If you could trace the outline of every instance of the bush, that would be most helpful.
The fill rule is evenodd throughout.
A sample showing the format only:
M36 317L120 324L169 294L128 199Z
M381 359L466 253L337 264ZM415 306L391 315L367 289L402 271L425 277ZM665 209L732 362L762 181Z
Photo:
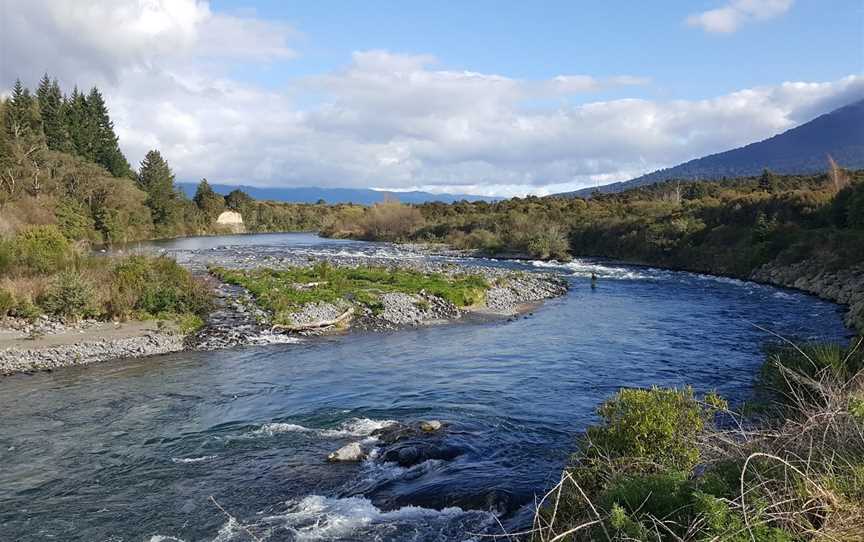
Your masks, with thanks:
M585 453L590 457L628 458L654 465L686 471L693 467L699 459L696 438L715 414L715 407L725 408L725 402L713 393L706 397L706 402L714 406L706 406L697 401L690 387L682 389L624 389L597 410L605 424L590 427L587 432Z
M38 303L41 308L47 313L73 320L87 315L92 312L92 301L94 297L94 286L78 272L73 270L68 270L57 275L48 291Z
M15 299L11 293L4 289L0 289L0 318L7 316L11 310L15 307Z
M117 262L112 269L109 306L107 311L113 316L127 318L135 313L145 316L180 314L190 313L203 316L210 309L212 301L209 289L201 282L193 278L190 272L182 267L173 260L165 257L151 258L140 256L132 256Z
M72 247L68 240L55 225L32 227L16 235L13 241L15 252L15 263L22 274L42 274L55 272L63 268L71 257Z

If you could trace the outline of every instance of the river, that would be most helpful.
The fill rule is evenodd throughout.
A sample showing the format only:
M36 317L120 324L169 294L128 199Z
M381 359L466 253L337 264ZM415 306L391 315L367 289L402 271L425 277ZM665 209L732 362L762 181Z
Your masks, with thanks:
M588 261L565 264L479 260L477 264L560 272L572 283L569 295L546 303L530 315L507 322L461 323L388 333L351 334L283 344L210 352L188 352L3 378L0 387L0 540L192 542L264 540L469 540L476 533L500 534L499 520L507 529L518 529L530 516L532 501L557 479L577 436L593 419L596 406L622 386L694 386L698 391L717 390L737 403L747 398L762 358L761 347L773 337L753 326L758 324L793 339L839 339L847 336L838 306L799 293L730 279ZM341 445L364 438L389 420L409 422L435 418L448 423L444 438L462 452L452 460L430 460L409 468L384 463L328 464L323 458ZM150 245L189 261L205 251L232 250L231 244L262 253L304 251L313 256L330 251L409 257L401 248L380 244L324 240L308 233L182 239ZM590 272L600 276L596 290L590 287ZM229 519L209 497L236 519Z

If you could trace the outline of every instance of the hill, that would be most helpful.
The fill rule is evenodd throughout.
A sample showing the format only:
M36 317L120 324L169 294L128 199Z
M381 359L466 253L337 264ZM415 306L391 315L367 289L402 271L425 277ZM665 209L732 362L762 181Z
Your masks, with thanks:
M770 138L735 149L692 160L674 167L656 171L628 181L615 183L599 187L600 193L615 193L636 187L674 179L689 180L717 180L725 178L757 176L765 169L782 174L807 174L825 171L827 167L827 156L831 155L842 167L853 169L864 168L864 100L859 100ZM587 188L579 191L557 194L561 196L590 196L596 188Z
M258 187L237 185L211 184L212 189L219 194L226 195L233 190L240 189L257 200L300 203L315 203L323 199L327 204L350 203L369 205L389 199L395 199L403 203L418 203L437 202L451 203L462 200L473 201L497 201L502 198L497 198L459 194L436 194L420 191L398 192L379 191L368 189L306 187ZM194 196L198 183L178 183L179 187L190 197Z

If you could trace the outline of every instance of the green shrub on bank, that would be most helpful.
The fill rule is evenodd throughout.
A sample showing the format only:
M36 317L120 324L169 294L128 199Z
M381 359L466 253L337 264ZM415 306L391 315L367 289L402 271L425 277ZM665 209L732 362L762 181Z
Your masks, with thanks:
M0 289L0 318L6 317L15 306L15 299L11 293L4 289Z
M19 233L12 239L4 242L5 247L0 249L0 273L17 273L25 275L52 273L63 269L72 258L73 248L69 241L55 225L31 227Z
M717 408L725 408L725 402L713 393L706 396L704 403L697 401L692 388L676 389L653 388L649 389L623 389L615 397L601 405L598 412L604 422L601 426L590 427L587 432L585 451L588 457L629 458L662 467L685 471L693 467L700 457L695 439L712 420Z
M94 285L77 271L69 269L60 273L54 278L52 286L38 303L41 308L47 313L74 320L84 316L93 315L96 310L92 305L95 292Z
M194 279L190 272L171 259L163 257L132 256L120 260L113 265L110 274L110 293L108 303L108 312L110 316L124 318L136 315L146 317L169 314L192 314L201 316L207 313L212 305L210 290L202 283Z
M734 428L716 427L712 420L717 409L725 409L725 402L711 393L699 402L690 389L623 390L600 407L601 424L590 427L560 485L553 489L538 512L532 539L542 542L554 540L589 541L788 542L810 540L863 540L864 534L864 369L856 347L810 345L769 354L764 373L773 375L787 406L777 418L760 419L760 424Z

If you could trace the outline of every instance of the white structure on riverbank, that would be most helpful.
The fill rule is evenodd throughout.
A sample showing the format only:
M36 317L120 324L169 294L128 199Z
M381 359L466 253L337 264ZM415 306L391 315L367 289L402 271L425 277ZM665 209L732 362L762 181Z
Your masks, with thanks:
M245 233L245 227L242 216L239 212L231 211L223 211L218 217L216 221L217 225L222 229L228 230L232 233Z

